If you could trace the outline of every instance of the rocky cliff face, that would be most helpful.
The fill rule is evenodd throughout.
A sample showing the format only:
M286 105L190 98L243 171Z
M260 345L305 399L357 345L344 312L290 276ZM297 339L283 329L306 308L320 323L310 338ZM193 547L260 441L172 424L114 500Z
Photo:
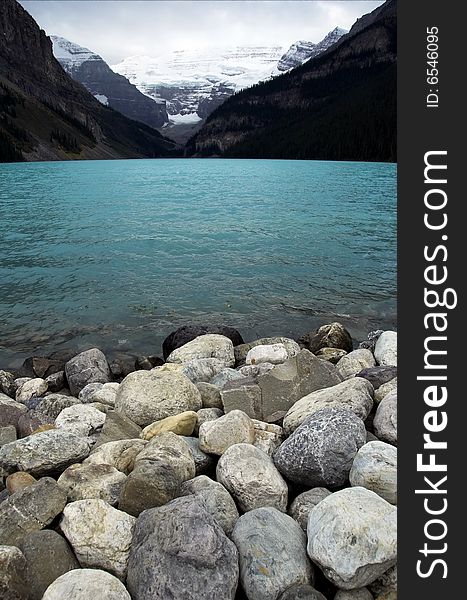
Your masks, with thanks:
M89 50L58 36L51 36L54 54L64 69L72 78L85 86L88 91L102 103L120 112L126 116L155 128L161 127L168 122L168 118L165 101L161 100L157 101L143 94L123 76L114 72L100 56Z
M396 44L396 0L388 0L384 5L358 20L349 33L342 36L324 52L285 74L241 92L230 98L209 117L205 125L188 143L188 152L201 156L263 157L272 158L310 158L344 160L395 160Z
M2 0L0 4L0 104L0 160L46 160L77 158L111 158L167 155L174 150L174 144L149 127L131 120L98 102L84 87L70 78L53 55L51 41L34 20L15 0Z

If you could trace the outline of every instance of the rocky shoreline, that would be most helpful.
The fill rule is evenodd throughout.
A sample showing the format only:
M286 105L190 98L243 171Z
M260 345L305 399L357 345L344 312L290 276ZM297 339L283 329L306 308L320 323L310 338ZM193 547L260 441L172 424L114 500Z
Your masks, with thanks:
M228 327L184 326L166 337L162 355L110 362L97 347L74 356L30 357L17 372L0 371L0 599L5 600L352 600L396 600L397 428L397 334L393 331L374 331L355 349L349 332L339 323L331 323L294 340L278 336L245 343L238 330Z

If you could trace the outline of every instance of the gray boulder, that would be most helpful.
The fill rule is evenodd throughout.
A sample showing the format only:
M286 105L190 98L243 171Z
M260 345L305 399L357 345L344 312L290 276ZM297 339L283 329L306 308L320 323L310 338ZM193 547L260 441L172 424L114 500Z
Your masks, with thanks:
M223 362L216 358L202 358L198 359L194 359L184 363L180 371L195 384L202 382L210 382L212 378L216 376L225 366Z
M203 506L219 524L227 535L231 533L239 517L238 510L232 497L223 485L205 476L198 476L182 484L180 490L180 496L193 495L196 499L200 499L204 502Z
M39 433L7 444L0 449L0 466L7 474L16 471L25 471L35 475L41 475L56 471L60 471L70 465L81 461L90 454L90 442L67 431L55 429Z
M286 483L268 455L251 444L237 444L228 448L221 457L217 466L217 479L232 495L243 512L266 506L272 506L283 512L286 510L288 497L288 488Z
M166 600L170 598L188 600L234 600L238 581L238 557L236 547L227 537L220 526L199 501L191 497L183 497L172 501L164 506L146 511L139 516L136 524L128 568L127 586L133 600Z
M344 379L347 379L354 376L363 369L373 367L376 365L375 359L372 352L366 349L357 349L345 355L337 364L337 369Z
M15 376L11 372L0 370L0 392L12 398L14 398L16 390L16 386L14 382Z
M196 384L196 385L201 394L202 406L204 408L216 408L223 409L220 391L215 385L208 383L204 382L200 382Z
M29 600L28 588L25 582L26 561L24 556L20 550L14 546L0 545L0 598L3 600Z
M380 439L394 445L397 445L397 391L395 391L386 396L380 403L378 406L373 423L375 435Z
M140 439L129 439L125 440L118 440L106 443L93 450L89 457L84 460L82 464L105 464L110 465L122 472L126 474L130 473L134 468L134 463L137 455L144 449L148 442Z
M8 443L16 441L17 435L16 429L14 425L7 425L9 426L0 427L0 448Z
M360 419L365 420L369 414L373 406L373 388L370 382L365 379L355 377L336 385L313 392L297 401L289 410L284 418L283 425L285 433L289 435L307 418L319 410L324 408L337 407L348 408L357 415Z
M388 394L397 391L397 376L389 381L381 385L375 392L375 401L378 405Z
M48 587L60 576L74 569L79 569L80 566L69 545L65 539L55 531L45 529L40 531L33 532L24 537L19 546L25 557L27 562L25 578L28 587L31 600L40 600Z
M308 555L322 570L326 577L338 587L344 589L353 589L367 586L395 564L397 555L397 509L370 490L359 487L354 487L341 490L327 497L311 511L308 524Z
M73 405L81 404L81 401L77 398L61 394L50 394L38 402L33 408L38 412L51 417L54 419L58 417L62 410Z
M368 489L374 492L392 504L397 504L397 449L392 445L379 441L371 441L360 448L354 459L349 477L352 486L360 486Z
M119 508L132 515L136 516L147 509L164 505L179 494L180 487L183 482L194 477L196 472L195 464L190 447L178 436L172 433L164 433L151 441L136 457L134 470L130 473L122 489L119 501Z
M230 446L243 443L248 444L253 444L255 437L255 428L252 419L245 413L239 410L234 410L225 415L215 419L204 422L201 426L199 430L200 449L204 452L221 456Z
M397 367L387 366L377 366L364 369L357 374L357 376L367 379L373 386L375 390L392 379L397 376Z
M313 579L313 573L312 566L306 554L306 535L292 518L272 507L254 509L240 517L232 533L232 539L235 543L239 552L240 578L243 587L249 600L275 600L288 588L295 584L310 584Z
M108 442L136 438L140 437L142 430L139 426L124 415L113 410L111 410L106 413L106 418L103 426L97 438L95 446L96 448Z
M332 489L344 485L347 481L354 457L359 449L366 441L366 431L363 421L347 408L338 408L334 407L319 410L306 419L284 443L278 448L273 457L274 462L281 473L289 480L299 484L315 487L324 486Z
M42 397L48 389L48 384L44 379L40 378L34 378L27 381L16 390L16 399L18 402L25 403L30 399L38 397Z
M288 510L288 514L295 519L304 531L307 531L309 512L319 503L332 493L324 487L317 487L304 492L298 495L291 504Z
M238 409L242 410L252 418L270 422L276 420L277 415L283 416L296 401L314 391L332 386L341 382L342 378L334 365L317 358L307 350L301 350L299 353L257 378L246 377L241 380L236 380L229 383L224 387L221 393L225 413Z
M111 371L105 355L98 348L92 348L75 356L65 364L65 372L69 387L72 395L77 396L82 389L89 383L106 383L111 381Z
M73 502L78 500L91 499L101 499L111 505L117 504L122 487L127 479L126 475L118 470L114 467L106 464L76 464L67 468L61 475L57 481L58 485L66 492L69 501Z
M13 494L0 504L0 544L15 545L23 539L28 533L42 529L51 523L55 517L61 513L65 506L67 499L65 493L52 478L43 478Z
M92 599L99 600L132 600L130 596L122 582L108 572L96 569L80 569L70 571L56 579L47 589L42 600L88 600Z
M204 474L214 467L216 463L216 458L212 455L207 454L200 449L199 440L198 438L189 436L180 436L187 444L189 446L195 465L195 470L197 476Z
M158 420L187 411L198 411L202 406L200 392L188 378L180 372L167 370L163 368L150 371L139 371L131 373L122 381L116 394L115 410L130 419L143 428Z

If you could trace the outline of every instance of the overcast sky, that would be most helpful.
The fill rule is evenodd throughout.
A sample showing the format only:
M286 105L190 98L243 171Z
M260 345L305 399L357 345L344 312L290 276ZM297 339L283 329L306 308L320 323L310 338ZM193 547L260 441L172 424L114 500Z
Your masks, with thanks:
M189 1L137 0L20 0L21 3L49 35L59 35L97 52L110 64L114 64L126 57L139 54L155 56L167 51L192 47L238 45L282 45L287 47L293 42L301 39L316 42L323 38L325 34L337 25L348 30L357 18L379 6L383 1L363 0L321 0L260 0L256 1L204 0Z

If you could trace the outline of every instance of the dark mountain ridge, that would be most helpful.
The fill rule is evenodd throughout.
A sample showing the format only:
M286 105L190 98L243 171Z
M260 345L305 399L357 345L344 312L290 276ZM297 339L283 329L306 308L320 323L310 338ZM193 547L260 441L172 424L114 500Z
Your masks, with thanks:
M53 53L64 69L72 78L80 83L95 97L103 103L132 119L144 123L153 128L158 128L168 123L168 117L165 102L157 102L142 93L122 75L115 73L101 57L93 52L61 37L51 36L53 44Z
M395 161L396 154L396 0L389 0L357 21L349 32L322 54L281 76L242 91L230 98L210 116L204 126L188 143L187 151L190 155L203 156L344 160L381 161Z
M19 160L51 160L154 157L171 155L177 151L175 144L150 127L132 120L103 105L80 84L69 77L53 55L51 40L28 13L14 0L0 0L0 161Z

